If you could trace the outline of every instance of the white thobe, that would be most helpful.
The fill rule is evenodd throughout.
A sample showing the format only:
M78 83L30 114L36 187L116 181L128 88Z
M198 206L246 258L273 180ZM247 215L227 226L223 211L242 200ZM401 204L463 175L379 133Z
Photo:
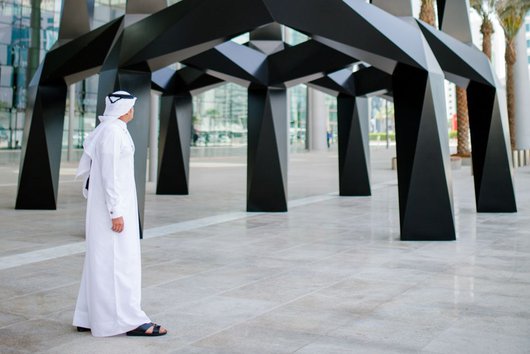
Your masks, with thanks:
M81 283L73 321L74 326L90 328L93 336L110 336L124 333L150 321L141 308L141 262L137 198L134 174L134 144L127 130L126 123L118 119L106 124L96 140L91 158L86 217L86 253ZM121 216L124 220L124 230L120 233L112 232L112 219Z

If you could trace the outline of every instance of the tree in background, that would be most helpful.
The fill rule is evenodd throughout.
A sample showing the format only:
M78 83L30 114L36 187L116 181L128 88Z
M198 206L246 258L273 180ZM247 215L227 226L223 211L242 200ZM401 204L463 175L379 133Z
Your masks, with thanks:
M518 32L524 23L524 19L527 12L530 8L530 0L497 0L495 3L495 8L499 22L504 31L506 46L505 52L506 72L506 82L507 102L510 136L510 141L512 150L516 149L515 130L515 107L514 84L514 65L516 61L516 50L514 40Z
M470 143L469 128L468 104L467 99L467 93L466 89L455 85L456 92L457 114L457 151L456 155L462 157L470 157L471 155Z
M433 26L436 26L434 6L435 0L422 0L421 2L420 17L419 15L420 20L421 20Z
M470 148L469 129L468 107L467 100L467 94L466 89L456 86L457 112L457 151L456 155L463 157L469 157L471 154ZM422 0L420 12L420 20L421 20L435 27L436 27L435 19L434 0Z
M491 49L492 43L492 37L494 30L492 19L495 12L495 5L498 0L471 0L470 4L473 9L477 11L482 20L481 24L480 31L482 35L482 50L491 61L492 55Z

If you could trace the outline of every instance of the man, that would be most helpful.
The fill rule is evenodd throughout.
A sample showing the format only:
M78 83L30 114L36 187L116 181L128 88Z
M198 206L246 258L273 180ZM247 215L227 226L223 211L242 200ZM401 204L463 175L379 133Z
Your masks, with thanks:
M83 193L87 200L86 225L86 253L81 283L73 320L73 324L80 331L91 331L92 335L98 337L111 336L124 333L135 336L157 336L167 334L166 330L151 322L141 308L141 263L137 199L134 175L134 143L127 129L127 123L133 119L136 98L125 91L118 91L106 96L106 108L98 126L86 139L77 175L85 178Z

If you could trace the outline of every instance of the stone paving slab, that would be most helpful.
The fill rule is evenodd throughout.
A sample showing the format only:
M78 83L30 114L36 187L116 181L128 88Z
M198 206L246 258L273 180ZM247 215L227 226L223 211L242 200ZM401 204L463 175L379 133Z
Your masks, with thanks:
M83 262L82 248L84 223L84 201L80 194L80 182L72 180L75 164L63 163L57 211L13 211L17 165L0 165L0 265L18 261L0 271L0 353L373 353L528 353L530 343L530 167L514 171L519 211L513 214L476 214L474 205L472 176L468 166L452 171L458 241L452 242L400 242L396 173L389 168L394 151L379 148L372 151L372 197L342 198L337 196L338 172L336 151L292 154L289 167L289 191L290 209L288 213L245 213L245 155L217 156L213 153L195 154L192 159L190 196L155 196L153 183L148 183L145 221L147 238L142 241L143 283L143 307L153 320L167 326L170 334L159 338L131 338L122 335L108 338L94 338L90 334L76 332L71 323Z

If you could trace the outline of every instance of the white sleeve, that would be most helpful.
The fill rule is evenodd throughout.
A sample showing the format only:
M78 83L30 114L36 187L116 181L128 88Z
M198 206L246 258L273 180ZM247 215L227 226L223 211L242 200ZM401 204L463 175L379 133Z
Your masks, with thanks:
M108 133L103 137L99 152L100 166L102 173L102 181L104 192L106 205L111 219L123 216L123 198L120 194L118 186L119 180L118 176L119 170L119 162L122 140L122 135L119 130L109 129Z

